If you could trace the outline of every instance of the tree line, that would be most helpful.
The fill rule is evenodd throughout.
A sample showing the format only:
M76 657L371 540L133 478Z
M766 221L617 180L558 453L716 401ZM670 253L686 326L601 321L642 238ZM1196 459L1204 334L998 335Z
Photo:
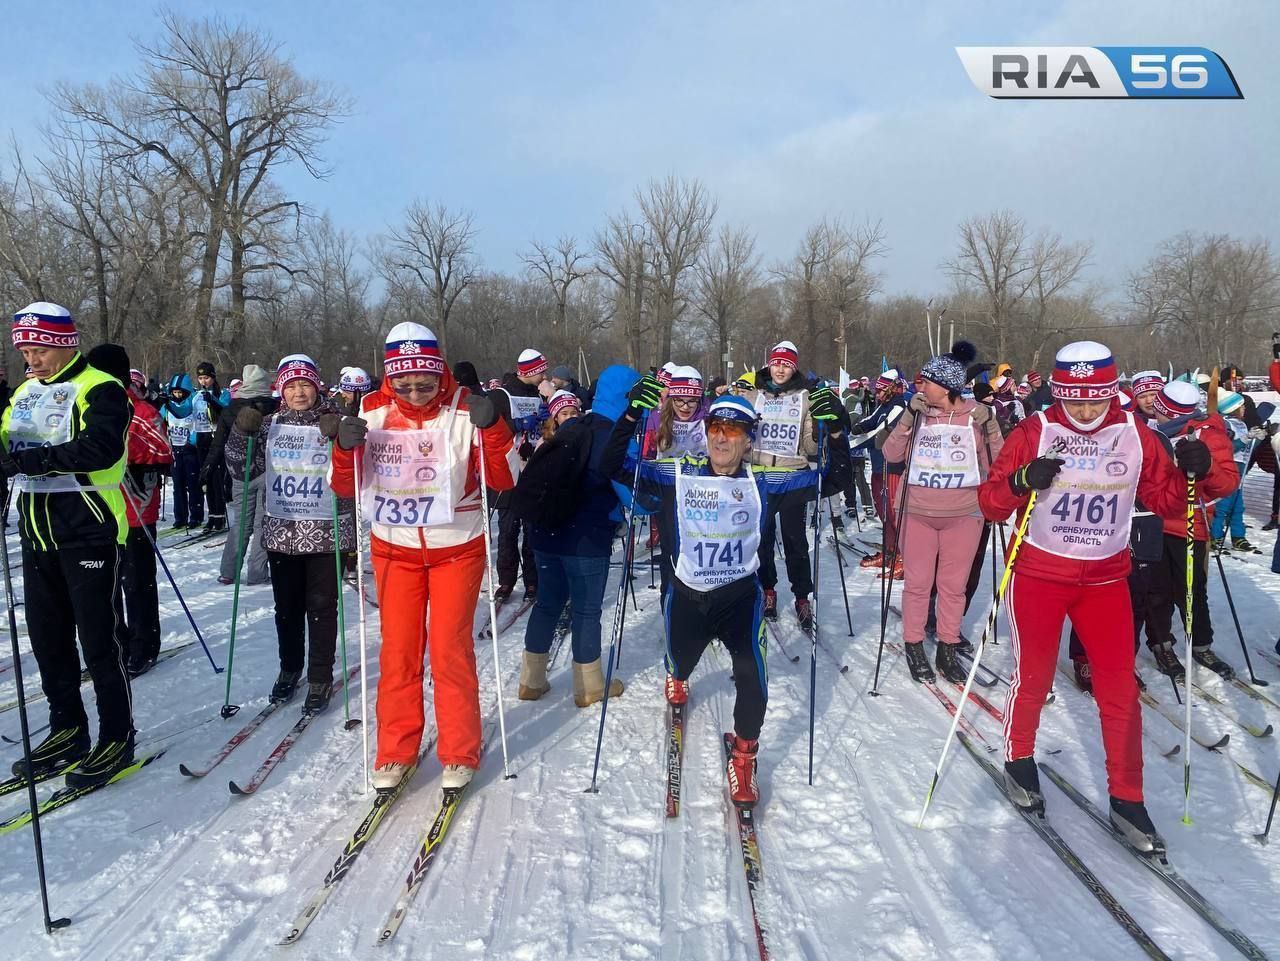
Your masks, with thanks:
M48 93L49 119L37 153L13 145L0 182L0 299L14 311L33 299L59 302L74 312L86 343L121 342L146 372L165 375L210 358L225 372L304 349L332 376L346 363L379 371L383 334L402 319L424 322L437 332L451 361L470 359L485 377L511 368L519 351L532 345L589 378L614 359L645 368L673 358L697 365L707 378L755 367L779 338L796 342L805 366L829 376L841 365L854 374L876 372L884 358L912 369L953 336L974 340L984 359L1046 370L1058 345L1071 339L1103 339L1126 367L1197 367L1230 362L1261 369L1280 306L1280 267L1266 240L1187 231L1166 240L1114 290L1098 282L1090 241L1068 239L1005 209L974 216L958 226L952 255L940 265L941 289L921 296L884 294L881 270L892 251L886 228L872 213L833 212L805 230L790 257L766 265L749 227L723 221L713 194L698 180L668 174L636 188L630 205L606 217L591 237L531 237L517 273L486 269L476 250L480 226L466 209L436 197L411 200L401 219L373 237L358 237L283 188L277 173L289 165L322 182L331 171L323 151L329 130L356 107L338 87L300 74L278 41L249 25L161 12L155 40L138 43L135 72L100 84L59 83ZM21 362L3 338L0 357L12 378Z

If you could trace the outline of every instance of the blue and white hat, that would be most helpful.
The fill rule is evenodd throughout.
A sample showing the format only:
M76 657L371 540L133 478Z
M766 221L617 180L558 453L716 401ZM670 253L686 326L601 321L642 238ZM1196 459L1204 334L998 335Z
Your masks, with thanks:
M345 367L341 373L339 383L340 390L358 394L367 393L372 387L372 381L369 374L363 369L358 367Z
M708 423L715 420L726 420L742 424L747 427L749 436L754 440L758 418L755 408L744 399L735 395L725 394L717 398L708 409L705 419Z
M275 388L280 391L291 380L302 379L311 382L318 390L323 387L317 365L314 360L307 355L301 353L288 355L279 362L276 375Z
M12 340L15 347L28 346L66 348L76 348L79 344L79 334L71 314L65 307L48 302L34 302L15 314L13 319Z

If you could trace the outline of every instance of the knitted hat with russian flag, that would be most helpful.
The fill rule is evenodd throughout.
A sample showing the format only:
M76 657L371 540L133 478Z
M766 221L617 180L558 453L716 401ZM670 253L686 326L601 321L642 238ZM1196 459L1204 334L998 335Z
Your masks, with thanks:
M555 392L548 402L548 411L553 419L563 410L570 407L581 410L581 400L572 392L562 389Z
M773 347L770 353L768 361L770 365L779 364L786 365L794 370L798 369L798 350L791 341L782 341Z
M34 302L15 314L13 319L12 340L15 347L30 346L72 349L79 346L79 334L71 314L65 307L48 302Z
M1157 370L1144 370L1133 374L1131 382L1131 389L1134 397L1150 392L1159 392L1165 384L1165 378Z
M670 385L672 374L676 368L675 362L667 361L656 373L656 379L665 387Z
M299 353L288 355L280 360L278 365L275 383L275 390L282 390L287 383L299 379L311 382L319 390L323 387L317 365L313 359L307 355Z
M900 391L902 379L899 371L895 368L889 368L881 373L874 383L874 388L877 392L881 391L890 390Z
M545 373L548 369L548 363L544 355L536 350L529 348L520 353L517 363L517 376L522 377L537 376Z
M1057 400L1076 401L1104 400L1116 396L1118 389L1118 370L1110 350L1098 342L1082 341L1067 345L1057 352L1051 380L1052 396Z
M440 375L445 373L446 365L433 332L425 326L410 322L403 322L393 327L386 338L384 354L384 371L387 377L391 377L416 372Z
M668 396L675 398L701 398L703 391L703 381L700 373L695 367L685 365L674 368L671 372L668 387Z
M1200 391L1195 385L1181 380L1176 380L1164 385L1154 400L1154 407L1157 413L1169 419L1173 419L1193 413L1200 403Z

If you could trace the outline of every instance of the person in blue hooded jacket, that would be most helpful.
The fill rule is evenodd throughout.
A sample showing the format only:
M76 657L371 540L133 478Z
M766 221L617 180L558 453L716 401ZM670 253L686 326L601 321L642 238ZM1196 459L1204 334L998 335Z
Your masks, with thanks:
M578 707L586 707L603 699L605 686L601 662L601 617L615 534L622 515L619 497L609 475L601 471L600 462L617 418L628 404L627 393L641 377L633 368L615 365L604 370L597 379L591 412L581 413L581 399L569 392L556 392L548 406L556 426L557 446L571 444L586 454L575 497L577 507L568 521L551 529L530 523L529 534L538 575L539 591L527 625L518 695L523 700L536 700L550 689L547 667L554 630L565 603L570 603L574 698ZM610 697L623 693L623 682L615 677L610 687ZM548 445L547 457L553 453L553 445Z
M196 415L193 407L191 378L186 374L175 374L168 384L168 399L163 404L161 415L165 423L174 457L171 477L173 486L174 520L172 531L201 527L204 515L203 494L199 479L201 459L197 444Z

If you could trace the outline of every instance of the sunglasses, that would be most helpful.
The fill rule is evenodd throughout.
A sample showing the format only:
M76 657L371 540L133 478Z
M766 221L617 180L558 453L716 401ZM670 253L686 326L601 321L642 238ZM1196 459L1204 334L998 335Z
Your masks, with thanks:
M400 396L405 396L416 395L421 396L433 394L438 388L439 384L429 385L421 385L417 384L401 386L397 386L393 383L391 387L394 393Z
M707 435L716 434L731 438L741 438L749 436L750 431L748 425L735 421L720 419L708 420L706 427Z

